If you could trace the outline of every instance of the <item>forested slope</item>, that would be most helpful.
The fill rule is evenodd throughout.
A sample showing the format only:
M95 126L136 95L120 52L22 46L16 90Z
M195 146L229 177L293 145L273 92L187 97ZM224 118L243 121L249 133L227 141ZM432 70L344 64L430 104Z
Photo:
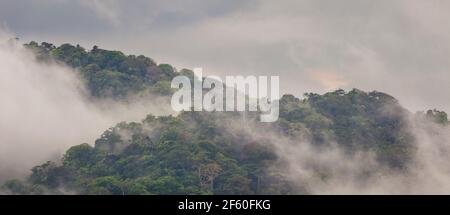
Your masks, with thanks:
M93 194L289 194L308 193L308 185L292 181L285 166L287 162L279 151L283 144L300 144L304 142L319 147L325 147L335 143L346 153L351 154L358 151L369 151L375 153L377 161L386 168L395 171L407 171L411 157L415 152L415 139L407 125L410 117L421 117L440 126L448 126L447 114L436 110L414 114L403 108L394 97L380 92L365 92L355 89L350 91L338 90L321 95L309 93L302 98L284 94L280 101L280 119L273 123L260 123L256 113L221 112L183 112L178 115L157 117L149 115L140 122L123 122L106 131L92 144L86 143L69 148L60 161L50 161L33 168L30 176L24 180L11 180L3 185L3 189L16 194L66 193ZM38 44L33 42L25 45L34 51L40 61L54 61L69 65L79 71L93 98L103 98L126 99L128 95L148 92L171 96L170 80L180 73L192 75L189 70L178 71L168 64L157 64L152 59L142 56L126 55L117 51L109 51L94 47L90 52L79 46L65 44L58 47L48 43ZM317 180L326 181L330 170L317 168Z

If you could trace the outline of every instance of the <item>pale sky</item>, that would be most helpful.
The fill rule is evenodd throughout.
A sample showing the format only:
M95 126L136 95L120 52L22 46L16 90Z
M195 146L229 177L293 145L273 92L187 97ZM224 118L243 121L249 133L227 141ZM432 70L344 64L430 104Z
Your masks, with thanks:
M202 67L207 74L224 75L280 75L281 92L300 96L306 92L322 93L336 88L374 90L388 93L399 99L402 104L412 111L434 108L450 111L450 1L442 0L283 0L276 1L252 0L149 0L122 0L0 0L0 22L2 27L15 34L25 43L31 40L52 42L58 44L67 42L84 46L89 49L94 44L106 49L121 50L128 54L145 54L160 63L169 63L178 68Z

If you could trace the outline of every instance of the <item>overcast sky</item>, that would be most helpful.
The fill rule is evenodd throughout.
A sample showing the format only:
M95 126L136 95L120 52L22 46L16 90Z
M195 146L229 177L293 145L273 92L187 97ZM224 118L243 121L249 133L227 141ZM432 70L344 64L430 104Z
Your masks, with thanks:
M128 54L145 54L160 63L169 63L178 68L203 67L205 73L220 75L280 75L281 91L300 96L306 92L325 92L336 88L374 90L386 92L398 98L400 102L412 111L436 107L450 112L450 1L442 0L286 0L269 1L257 0L149 0L124 0L0 0L0 20L3 27L14 33L25 43L31 40L52 42L56 44L67 42L91 48L94 44L106 49L122 50Z

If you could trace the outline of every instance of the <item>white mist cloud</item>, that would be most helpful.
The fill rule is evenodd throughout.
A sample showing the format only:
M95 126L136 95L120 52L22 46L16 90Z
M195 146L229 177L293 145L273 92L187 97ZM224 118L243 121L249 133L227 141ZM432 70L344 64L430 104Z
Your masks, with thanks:
M129 103L122 103L107 101L90 102L86 97L87 93L82 82L77 76L75 71L61 65L39 63L34 60L33 54L26 50L20 45L13 42L1 42L0 48L0 181L26 174L31 167L51 159L59 159L61 155L68 147L86 142L92 144L95 139L99 137L102 132L121 121L138 121L144 118L146 114L166 114L170 112L168 99L151 96Z
M232 136L249 138L249 142L256 142L262 144L266 144L274 149L279 158L279 164L275 164L275 169L288 179L295 187L294 193L301 194L379 194L450 194L450 159L449 155L450 149L450 127L439 125L417 116L410 115L405 121L407 125L406 129L413 135L415 141L411 144L417 151L412 150L411 160L406 164L406 168L393 168L377 158L375 151L358 149L350 151L330 138L326 143L318 144L311 143L308 132L294 137L289 137L281 134L275 129L243 120L230 119L222 124L225 134Z

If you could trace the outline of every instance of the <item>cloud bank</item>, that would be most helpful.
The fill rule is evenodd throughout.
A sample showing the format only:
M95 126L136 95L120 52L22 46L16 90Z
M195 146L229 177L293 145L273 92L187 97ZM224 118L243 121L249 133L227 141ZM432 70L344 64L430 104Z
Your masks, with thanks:
M235 1L203 0L176 1L150 0L118 1L114 0L100 1L70 0L18 1L0 1L0 20L5 23L24 40L79 43L86 47L96 44L104 48L144 54L160 61L171 63L178 67L203 67L208 74L225 75L280 75L282 91L300 96L306 92L324 92L332 88L350 89L354 87L369 91L376 90L395 95L401 103L412 111L437 108L450 112L450 93L448 89L450 61L450 31L446 24L450 18L450 2L441 0L395 0L391 1L349 0L336 1L320 0L289 0L273 1L255 0Z

